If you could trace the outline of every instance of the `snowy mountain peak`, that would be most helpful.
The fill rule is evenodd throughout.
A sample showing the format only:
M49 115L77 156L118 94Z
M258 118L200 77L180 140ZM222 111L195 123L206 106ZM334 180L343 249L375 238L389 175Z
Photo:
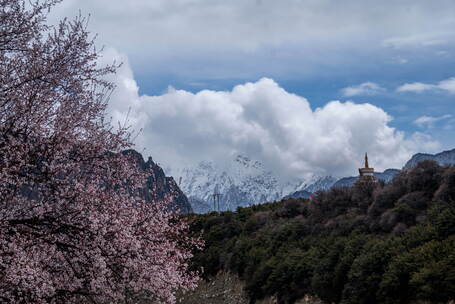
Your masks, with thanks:
M214 210L213 194L217 193L221 194L220 201L220 210L234 210L240 206L246 206L259 203L278 200L291 193L301 190L306 190L311 192L330 187L336 180L331 177L315 177L310 180L299 179L285 180L275 175L270 171L260 162L243 155L238 155L233 158L231 163L224 168L220 167L209 161L204 161L191 168L186 168L174 174L177 178L181 177L181 182L180 186L182 190L188 197L191 204L196 212L206 212Z

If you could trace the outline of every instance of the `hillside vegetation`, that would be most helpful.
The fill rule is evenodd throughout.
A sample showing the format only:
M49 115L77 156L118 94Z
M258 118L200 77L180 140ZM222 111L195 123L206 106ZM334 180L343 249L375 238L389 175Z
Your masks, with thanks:
M336 188L318 193L314 199L291 199L239 209L235 212L214 213L190 216L192 233L203 236L206 243L205 249L194 256L192 268L203 269L205 277L211 277L222 271L234 272L245 282L246 290L252 303L267 296L276 296L280 303L291 303L307 294L315 295L326 302L335 303L410 303L418 300L444 303L455 298L455 167L442 167L432 161L424 161L411 170L401 172L387 185L367 180L356 183L353 187Z

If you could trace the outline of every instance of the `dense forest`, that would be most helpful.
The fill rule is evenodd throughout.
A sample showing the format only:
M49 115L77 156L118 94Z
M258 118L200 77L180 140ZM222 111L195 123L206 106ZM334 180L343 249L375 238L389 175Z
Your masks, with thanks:
M207 247L194 256L192 268L203 269L205 277L210 277L221 271L228 271L236 274L245 282L246 290L252 302L267 296L276 296L279 303L292 303L306 294L314 295L329 303L411 303L418 300L443 303L455 298L455 167L442 167L432 161L423 161L411 170L402 171L388 184L370 179L362 179L351 187L335 188L320 192L312 199L291 199L239 209L235 212L224 212L190 216L192 233L203 237Z

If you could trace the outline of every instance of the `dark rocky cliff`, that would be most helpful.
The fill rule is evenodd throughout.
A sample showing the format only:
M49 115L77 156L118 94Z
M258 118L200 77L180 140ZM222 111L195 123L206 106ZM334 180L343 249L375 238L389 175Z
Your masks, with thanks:
M140 153L132 149L121 152L122 154L127 155L136 163L141 170L147 173L147 179L145 187L143 189L143 194L147 202L150 202L164 199L167 195L171 195L171 204L170 208L178 210L182 213L186 214L192 212L192 209L185 194L180 189L175 181L172 177L167 177L161 167L154 163L150 156L146 162ZM156 188L156 191L152 191L153 188Z

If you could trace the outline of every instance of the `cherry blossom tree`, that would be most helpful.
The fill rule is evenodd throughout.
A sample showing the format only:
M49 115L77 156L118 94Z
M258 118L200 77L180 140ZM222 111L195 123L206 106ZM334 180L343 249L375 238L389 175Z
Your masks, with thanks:
M195 286L197 275L188 271L187 261L191 256L191 250L200 247L200 241L188 236L186 223L166 206L168 200L146 203L140 195L145 176L122 150L131 147L130 130L123 126L113 129L105 118L107 100L114 85L104 80L106 75L115 72L116 66L97 67L99 55L88 32L86 18L79 17L72 21L64 20L56 26L47 26L46 15L59 0L44 0L31 3L20 0L0 0L0 303L112 303L134 301L139 297L149 299L154 303L173 303L176 290L188 290Z

